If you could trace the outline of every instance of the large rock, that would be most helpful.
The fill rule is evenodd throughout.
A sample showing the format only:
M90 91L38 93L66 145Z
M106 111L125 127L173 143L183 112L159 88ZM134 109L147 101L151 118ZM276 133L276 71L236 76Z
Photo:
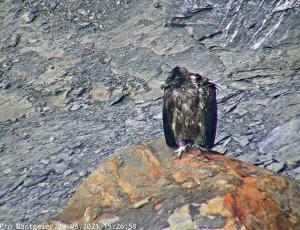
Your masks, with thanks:
M286 163L290 166L297 166L300 162L300 134L299 136L300 128L300 116L299 116L273 129L267 136L260 144L260 151L265 154L269 154L273 156L277 161Z
M18 97L17 95L5 94L0 92L0 122L6 121L10 119L14 119L22 116L27 115L34 113L34 109L31 103L26 100L26 99Z
M99 229L157 229L228 229L232 230L237 229L297 229L300 225L300 206L299 185L268 170L262 169L245 162L232 159L215 152L211 152L204 155L196 150L191 150L184 155L182 159L177 159L172 149L166 147L163 140L127 148L109 158L96 170L90 176L79 188L63 211L55 217L45 221L54 229L75 229L79 226L87 227L92 226Z

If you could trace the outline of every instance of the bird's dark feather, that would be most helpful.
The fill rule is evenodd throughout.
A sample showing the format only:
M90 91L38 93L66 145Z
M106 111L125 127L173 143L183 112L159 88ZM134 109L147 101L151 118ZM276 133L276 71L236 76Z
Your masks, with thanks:
M173 117L173 107L174 109L173 101L167 98L170 98L170 91L167 90L165 93L163 100L163 125L166 142L168 146L172 147L176 147L176 141L174 135L174 133L172 129L171 124Z

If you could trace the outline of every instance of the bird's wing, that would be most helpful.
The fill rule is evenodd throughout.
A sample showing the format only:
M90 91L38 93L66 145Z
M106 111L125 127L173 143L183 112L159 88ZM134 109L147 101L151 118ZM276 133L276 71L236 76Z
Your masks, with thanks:
M168 146L172 147L176 147L176 141L174 136L174 132L172 129L172 124L174 108L174 103L172 95L172 90L170 89L166 89L164 94L163 101L163 112L162 110L163 116L163 124L165 139Z
M216 93L216 89L215 85L209 85L209 91L206 105L206 114L205 119L206 129L207 143L209 148L213 148L215 139L217 124L217 108Z

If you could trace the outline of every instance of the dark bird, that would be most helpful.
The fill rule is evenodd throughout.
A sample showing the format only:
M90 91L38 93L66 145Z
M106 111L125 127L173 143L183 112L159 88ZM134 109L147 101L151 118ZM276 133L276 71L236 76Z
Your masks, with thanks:
M164 89L163 106L163 124L165 137L167 145L171 147L177 147L178 158L180 158L188 146L196 147L201 150L206 150L211 149L214 145L215 136L216 132L217 118L216 85L208 80L209 79L196 73L190 73L186 68L177 66L171 71L171 73L162 87Z

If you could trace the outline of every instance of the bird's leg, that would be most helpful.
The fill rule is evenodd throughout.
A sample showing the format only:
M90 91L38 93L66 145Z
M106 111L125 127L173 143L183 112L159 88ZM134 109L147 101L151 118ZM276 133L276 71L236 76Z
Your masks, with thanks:
M200 151L203 157L207 159L207 160L211 160L210 159L206 154L209 150L209 148L202 147L199 143L195 143L197 144L194 144L190 147L197 150L201 150Z
M204 152L204 153L209 151L209 149L202 147L200 144L196 143L197 144L193 144L191 147L191 148L199 150L202 152Z
M186 152L186 151L189 146L186 141L181 139L182 140L178 140L177 139L176 144L179 148L175 151L177 154L177 158L180 159L183 153Z

